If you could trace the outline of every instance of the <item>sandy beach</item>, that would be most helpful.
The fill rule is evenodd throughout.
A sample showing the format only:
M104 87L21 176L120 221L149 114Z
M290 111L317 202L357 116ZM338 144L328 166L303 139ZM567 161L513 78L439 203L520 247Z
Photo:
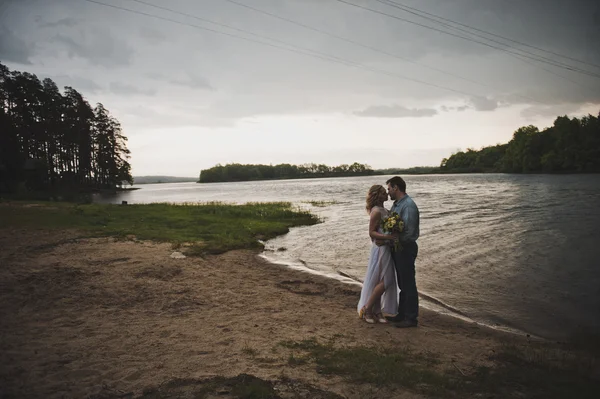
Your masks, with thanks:
M526 337L516 337L422 309L419 329L399 329L389 325L369 325L357 318L358 287L266 263L255 251L243 250L201 258L172 259L172 244L105 238L86 238L78 231L39 231L2 229L0 233L0 307L1 324L0 397L58 398L169 397L184 397L209 378L249 375L271 382L283 397L342 397L355 398L381 396L422 397L419 393L396 386L376 386L348 381L342 376L322 375L312 362L297 364L290 362L291 350L279 343L311 339L333 342L335 346L365 345L388 349L407 348L416 354L438 358L431 368L442 370L453 369L467 376L481 366L494 366L490 358L505 340L526 342ZM218 397L233 397L226 387L221 389ZM150 396L161 387L168 394Z

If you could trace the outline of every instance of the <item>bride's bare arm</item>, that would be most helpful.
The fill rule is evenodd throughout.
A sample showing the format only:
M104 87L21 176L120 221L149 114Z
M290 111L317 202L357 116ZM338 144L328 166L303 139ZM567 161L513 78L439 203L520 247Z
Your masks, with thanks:
M380 233L377 231L380 225L381 221L381 211L378 209L373 209L370 214L369 229L369 236L376 240L394 240L396 236L392 235L388 235Z

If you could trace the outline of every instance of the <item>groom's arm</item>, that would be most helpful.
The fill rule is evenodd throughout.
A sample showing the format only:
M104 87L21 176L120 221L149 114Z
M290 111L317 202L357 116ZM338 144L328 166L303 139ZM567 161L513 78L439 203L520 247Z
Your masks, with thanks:
M406 241L416 241L417 237L416 236L417 227L419 223L419 216L418 209L414 206L406 206L402 211L401 218L404 223L404 230L401 234L401 240Z

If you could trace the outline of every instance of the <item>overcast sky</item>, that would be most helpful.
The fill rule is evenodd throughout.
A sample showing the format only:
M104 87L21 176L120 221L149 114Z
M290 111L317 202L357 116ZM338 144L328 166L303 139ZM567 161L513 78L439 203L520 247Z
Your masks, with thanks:
M356 45L223 0L143 0L190 16L185 16L130 0L100 0L96 1L180 22L176 23L80 0L0 0L0 61L10 68L54 79L60 87L70 85L82 92L92 105L101 101L121 122L131 150L133 175L197 176L200 170L221 163L323 163L331 165L358 162L377 168L437 165L454 151L508 142L517 128L531 123L541 128L551 125L557 115L579 116L600 111L600 79L538 61L521 59L492 47L507 47L479 38L490 46L468 41L334 0L234 0L238 2L363 45ZM587 63L583 63L513 43L509 51L525 50L600 75L600 59L600 2L581 0L393 0L403 4ZM343 0L362 7L440 29L448 28L374 0Z

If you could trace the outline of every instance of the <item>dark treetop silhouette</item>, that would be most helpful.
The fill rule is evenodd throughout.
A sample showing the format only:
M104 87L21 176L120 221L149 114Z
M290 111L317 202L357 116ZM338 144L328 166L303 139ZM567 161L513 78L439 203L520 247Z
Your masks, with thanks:
M99 102L94 109L78 91L66 86L62 95L54 81L48 78L41 81L35 75L25 72L11 71L0 62L0 192L69 190L73 191L105 189L114 189L125 181L132 183L131 168L128 161L130 153L126 145L127 138L123 135L120 123Z

